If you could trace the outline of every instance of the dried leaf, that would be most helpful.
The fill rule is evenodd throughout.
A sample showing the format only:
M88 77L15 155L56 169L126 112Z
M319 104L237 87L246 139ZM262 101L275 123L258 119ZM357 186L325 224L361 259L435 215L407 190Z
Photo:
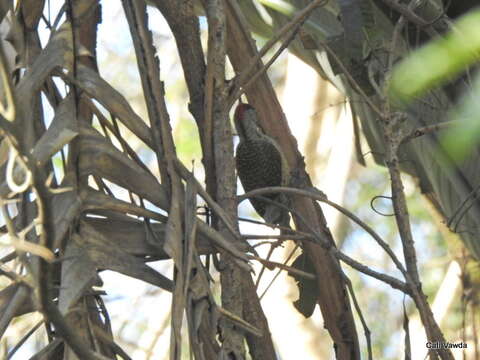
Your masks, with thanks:
M13 316L20 316L37 310L36 306L35 306L33 294L30 287L24 284L20 283L13 283L3 288L0 292L0 313L1 314L0 322L4 323L5 319L2 318L5 316L8 308L12 302L20 287L24 288L28 293L28 295L24 297L24 301L20 304L18 304L14 312L13 311Z
M29 31L35 30L42 15L43 10L44 6L45 0L22 0L20 3L23 23L24 23L26 29L31 30Z
M0 21L1 23L3 19L6 14L9 10L11 8L13 8L13 4L12 0L6 0L1 2L0 3Z
M318 288L315 280L307 279L292 272L289 272L289 275L293 277L297 284L299 291L299 298L293 303L296 309L303 315L308 318L313 314L317 301ZM292 264L292 267L296 268L302 271L310 273L315 273L315 270L309 260L307 256L302 252L302 254L298 256Z
M67 144L76 136L79 134L74 119L74 113L72 110L74 107L74 95L71 93L60 103L56 110L54 118L49 128L42 136L36 144L33 150L32 154L37 161L39 166L44 165L50 158Z
M16 96L17 104L19 109L28 109L32 101L34 94L40 90L46 79L51 73L55 69L59 67L65 68L69 70L72 69L73 63L72 36L71 27L69 22L65 22L53 35L45 48L39 55L29 70L22 79L16 89Z
M62 264L61 287L59 297L59 308L62 314L67 314L71 305L76 303L76 302L85 292L89 288L99 281L95 265L90 259L86 251L79 246L80 240L73 241L69 242L65 252L65 259ZM78 237L78 234L74 234L74 237Z
M55 360L64 359L64 346L59 346L64 344L61 338L57 337L47 345L35 354L30 360Z
M80 87L91 97L95 99L99 102L111 113L122 122L125 126L150 147L153 148L153 144L151 136L151 130L137 114L133 110L124 97L104 80L100 77L98 73L80 64L78 67L75 79Z
M131 218L123 220L94 218L85 218L81 220L80 224L86 223L107 238L112 238L116 239L116 245L124 251L132 255L143 257L147 255L154 256L155 259L166 259L170 258L168 254L161 251L164 240L165 228L165 224L157 223L149 223L150 231L146 226L145 222ZM197 233L195 243L198 253L202 255L209 254L216 251L202 234ZM159 241L159 245L154 243Z
M169 279L155 270L145 264L142 260L131 255L116 246L115 239L108 239L87 224L80 228L80 236L73 239L78 242L78 246L82 248L98 269L109 269L137 279L142 280L151 284L159 287L168 291L172 291L173 287L173 282Z
M185 267L184 272L185 276L184 291L184 296L186 296L190 280L190 274L192 270L193 262L193 258L195 251L195 246L197 222L196 214L197 210L197 198L196 183L191 175L187 180L185 202L185 233L184 256L185 262L184 260Z
M69 230L73 220L78 217L81 211L81 201L76 192L70 191L69 191L53 195L52 204L52 212L54 219L54 237L53 248L59 248L62 240L67 232Z
M201 325L201 324L206 310L207 312L210 307L210 305L207 299L205 299L200 301L193 306L194 318L194 328L197 333L199 329Z
M245 253L239 250L238 246L242 246L247 250L247 243L241 244L235 243L235 244L225 239L219 232L205 224L205 223L197 219L198 223L197 224L199 232L200 232L213 243L213 245L221 248L232 255L235 259L237 265L248 272L252 270L248 263L248 258Z
M114 211L119 213L137 215L135 216L150 218L159 221L165 222L167 218L164 216L149 210L142 208L130 203L117 199L93 189L82 190L81 197L83 201L83 211L88 211L92 213L100 214L104 210Z
M0 166L1 166L7 161L9 153L9 147L8 142L4 139L3 138L0 142Z
M157 179L123 153L118 150L95 130L91 127L83 126L80 130L81 135L80 142L81 142L79 168L82 176L86 176L90 174L104 178L135 193L159 207L163 209L169 209L167 197L162 185L158 183Z

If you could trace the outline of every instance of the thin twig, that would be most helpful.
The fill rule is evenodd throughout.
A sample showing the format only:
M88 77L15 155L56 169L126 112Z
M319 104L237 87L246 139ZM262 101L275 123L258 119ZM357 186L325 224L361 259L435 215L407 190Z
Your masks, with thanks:
M267 264L262 262L262 267L257 278L255 282L255 289L258 290L258 287L262 277L265 271ZM276 243L272 243L270 244L270 248L266 258L267 261L270 261L271 255L272 257L273 252L276 247L276 244L278 244L278 240Z
M237 326L250 333L256 336L260 337L262 336L262 332L254 326L251 324L247 322L238 316L219 306L217 306L216 309L222 316L228 319L232 322Z
M10 360L14 355L20 348L28 339L44 322L45 321L41 320L28 331L20 340L9 352L7 356L6 360Z
M459 124L458 120L452 120L450 121L446 121L439 123L423 127L418 128L414 130L410 133L403 137L404 138L400 141L400 145L404 144L408 142L413 139L423 136L427 134L443 130L448 129L455 126Z
M280 29L277 32L262 48L251 61L249 66L246 67L238 77L236 81L238 87L245 83L255 68L261 60L264 55L274 46L277 41L296 26L304 21L311 13L314 10L318 7L325 5L329 0L315 0L294 16L291 21L286 24Z
M264 194L281 192L308 197L327 204L333 207L356 223L372 236L391 258L394 263L404 276L406 275L406 270L396 256L387 243L368 225L348 210L341 206L327 199L324 195L314 192L294 188L282 187L267 187L269 188L256 189L238 197L240 201L247 198Z
M280 274L282 270L280 268L266 287L263 292L259 297L260 301L263 298L269 289L273 284L277 278ZM285 260L284 263L285 264L290 260L300 246L301 245L297 244L296 245L289 254Z
M234 102L240 98L240 96L264 74L276 60L280 55L290 44L294 39L302 25L307 21L308 17L313 10L320 6L322 6L328 1L322 0L318 0L316 5L315 2L310 4L296 17L289 23L284 26L284 28L280 29L277 35L278 37L271 45L268 43L263 47L254 59L252 59L252 64L239 75L237 79L232 83L236 85L236 87L232 94L227 101L227 109L229 109L233 106ZM289 31L291 31L290 35L282 43L280 47L269 60L269 61L253 74L250 76L246 76L251 74L246 71L252 72L255 68L259 60L274 44L281 37ZM275 40L276 36L270 40ZM283 32L285 28L289 29Z
M399 166L400 160L398 156L398 150L402 139L402 135L398 125L404 118L406 114L396 113L392 113L390 109L390 102L384 102L383 112L385 116L381 117L380 121L381 127L385 141L385 162L389 172L391 185L393 207L398 230L401 240L405 262L408 274L407 282L410 288L412 297L418 310L429 341L445 342L444 336L433 315L432 311L425 295L422 290L417 263L416 253L405 194ZM442 348L438 350L438 355L443 359L453 360L453 355L449 349ZM401 20L396 28L397 33L402 25ZM410 7L416 2L412 1ZM391 57L390 64L393 61Z
M302 277L306 279L313 280L316 278L314 274L309 273L287 265L266 259L264 259L254 256L249 256L250 259L259 261L261 263L265 265L266 267L271 268L279 268L280 270L287 271L290 273L293 273Z
M241 241L241 238L239 233L235 228L231 221L229 220L225 211L208 193L194 176L183 164L179 159L175 159L175 166L178 171L180 175L184 180L191 179L193 180L196 186L197 190L200 195L215 213L236 240Z
M310 235L307 236L301 235L286 234L270 235L262 235L248 234L244 234L240 236L243 237L241 238L248 240L266 240L270 239L285 240L299 240L299 241L312 239L314 237Z
M348 277L344 277L346 283L349 290L349 293L355 308L362 324L367 344L368 355L368 359L371 360L373 359L371 339L371 332L368 326L364 317L360 306L357 300L351 281Z
M252 85L265 73L276 60L284 50L288 47L295 37L297 33L312 11L318 7L323 5L329 1L327 0L315 0L301 11L288 23L283 26L262 48L251 61L251 62L232 82L233 89L229 92L232 94L227 101L227 110L231 108L236 100ZM254 74L253 72L257 66L261 62L261 58L273 47L275 43L289 31L291 31L287 39L283 41L280 47L264 66L263 64Z
M414 10L409 7L404 5L403 5L399 2L395 0L382 0L383 2L396 11L400 13L400 14L411 22L415 24L420 27L424 27L429 26L433 23L428 21L427 21L420 17L412 11Z
M372 236L391 258L394 263L405 278L408 284L413 284L403 265L398 259L389 246L372 228L362 221L355 215L346 209L337 204L326 199L325 195L317 192L311 192L294 188L282 187L270 187L254 190L238 197L240 202L247 197L251 197L266 193L273 193L284 192L309 197L318 201L324 202L341 212L359 225ZM401 291L407 294L411 295L411 290L407 284L391 276L377 272L362 264L347 255L343 253L335 247L328 243L320 236L316 234L310 229L317 243L329 250L334 257L344 262L356 270L374 278L387 284L393 288ZM282 205L270 200L268 200L278 206ZM292 214L297 215L293 210ZM267 200L267 198L262 199ZM289 230L294 232L294 230Z

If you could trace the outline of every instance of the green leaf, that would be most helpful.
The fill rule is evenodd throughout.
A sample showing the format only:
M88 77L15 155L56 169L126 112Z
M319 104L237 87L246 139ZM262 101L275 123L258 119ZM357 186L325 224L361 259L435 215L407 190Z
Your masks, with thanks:
M458 121L458 125L451 128L442 138L442 142L451 157L458 161L463 160L471 151L474 146L480 142L480 102L478 101L480 94L480 76L477 75L474 83L472 92L465 95L460 102L460 105L451 111L449 115L450 120Z
M415 52L396 66L393 72L389 91L389 95L392 100L397 100L404 104L411 102L414 98L423 94L427 91L446 82L452 77L456 75L480 59L480 10L470 12L459 20L451 31L443 37L429 43Z

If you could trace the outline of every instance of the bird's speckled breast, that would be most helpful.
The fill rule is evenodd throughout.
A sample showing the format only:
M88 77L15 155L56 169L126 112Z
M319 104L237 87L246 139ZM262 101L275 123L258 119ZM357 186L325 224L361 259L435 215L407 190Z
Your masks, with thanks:
M282 162L280 154L275 146L270 141L260 140L252 140L250 141L241 141L237 147L236 160L237 172L243 187L246 192L256 189L265 187L282 185ZM262 216L265 214L265 205L261 200L249 199L257 212ZM274 199L276 194L265 196Z

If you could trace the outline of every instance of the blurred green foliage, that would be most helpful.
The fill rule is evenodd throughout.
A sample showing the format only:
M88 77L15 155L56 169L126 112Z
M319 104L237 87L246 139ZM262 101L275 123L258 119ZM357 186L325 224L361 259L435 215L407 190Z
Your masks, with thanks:
M472 92L464 96L457 107L452 110L449 115L450 120L458 121L458 126L454 126L443 136L442 140L445 147L453 158L459 160L463 159L475 145L479 143L480 139L480 75L477 75L472 86ZM478 32L480 35L480 22L478 25Z
M480 9L466 15L459 20L448 34L428 43L401 62L393 70L390 87L390 96L393 101L399 101L403 103L408 103L434 87L445 83L476 62L480 61Z
M480 63L480 9L468 13L457 22L447 35L432 41L414 53L396 66L393 72L389 92L390 98L393 102L406 106L416 98L421 96L435 87L446 84L463 72L472 70L472 66ZM480 75L477 73L471 85L471 91L464 95L456 106L449 112L448 119L455 122L450 130L442 135L442 142L445 148L452 158L459 161L466 157L474 145L480 141L480 104L478 100L480 95Z

